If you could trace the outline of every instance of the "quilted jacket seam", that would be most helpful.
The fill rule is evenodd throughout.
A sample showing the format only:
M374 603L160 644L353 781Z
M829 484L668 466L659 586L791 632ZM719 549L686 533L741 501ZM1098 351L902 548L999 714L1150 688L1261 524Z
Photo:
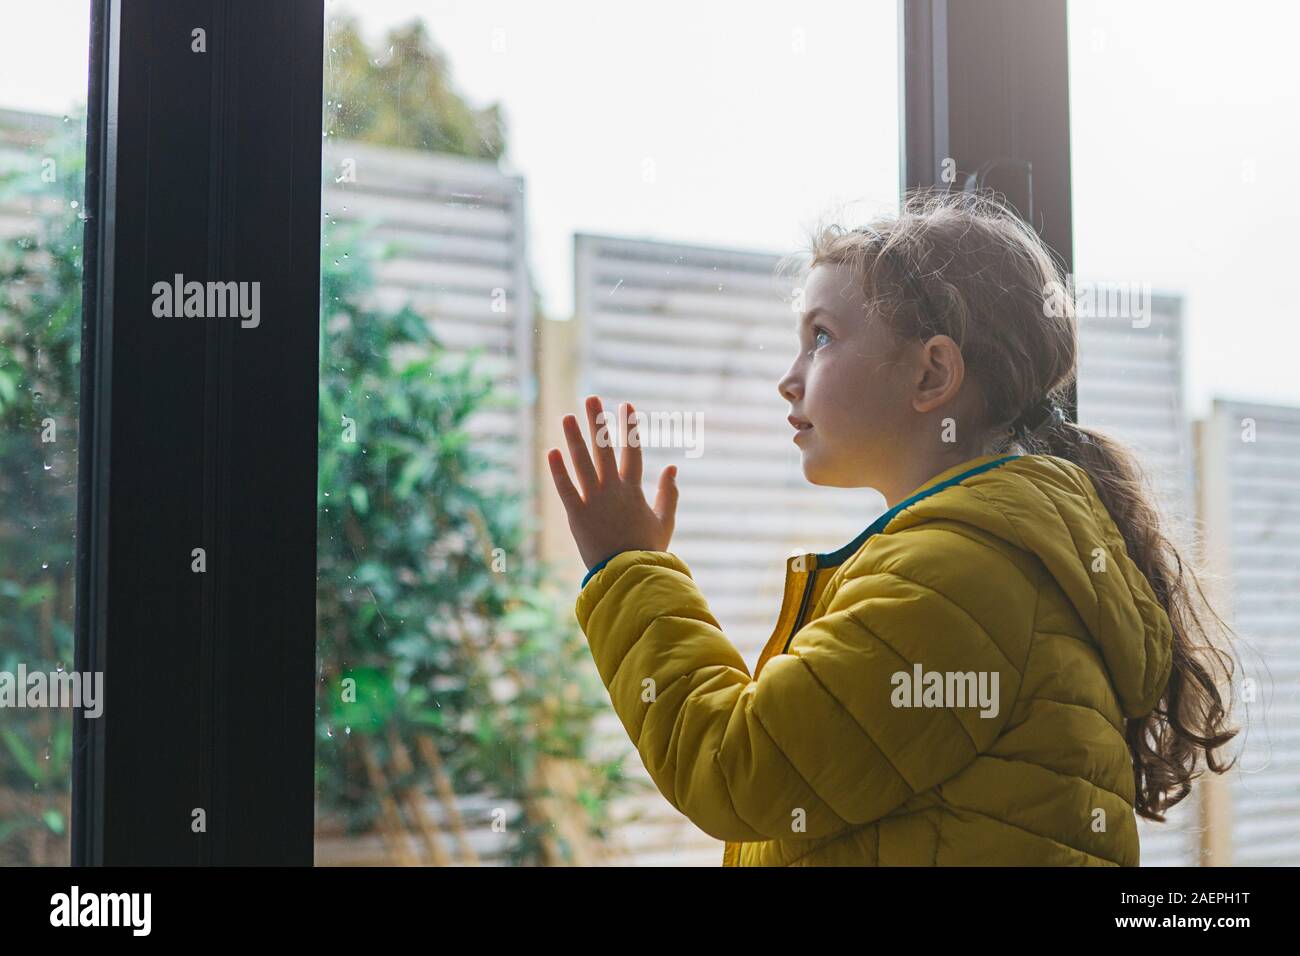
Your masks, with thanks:
M985 812L950 802L949 806L955 809L974 814L1021 831L1054 844L1088 857L1118 866L1124 866L1119 862L1054 838Z
M1094 640L1066 632L1056 631L1049 631L1043 630L1038 633L1044 636L1066 637L1083 644L1101 656L1101 651Z
M1071 707L1091 711L1101 717L1105 724L1113 730L1124 743L1127 749L1127 740L1122 729L1118 727L1098 708L1090 704L1076 703L1039 695L1031 696L1020 701L1027 704L1037 701L1049 702L1064 707ZM1023 725L1023 721L1007 729L1008 731L1016 729Z
M823 690L839 707L859 729L862 733L876 748L893 771L906 786L911 794L915 795L916 791L911 782L894 763L886 752L875 739L867 728L862 725L843 703L826 685L816 674L808 660L800 655L794 655L802 663L809 674ZM890 649L898 656L896 650Z
M976 486L967 486L970 492L981 500L992 510L1000 514L1015 534L1021 549L1029 553L1034 553L1025 543L1017 525L998 504L979 491Z
M1054 500L1030 481L1030 485L1039 496L1047 500L1070 536L1072 549L1076 557L1079 557L1079 548L1073 530ZM1026 545L1018 527L1013 519L995 502L979 492L977 488L971 487L971 491L1004 518L1015 533L1023 550L1033 553ZM1093 634L1101 631L1101 595L1092 579L1086 578L1094 600L1096 620L1092 629ZM1092 512L1090 502L1089 509L1095 522L1096 516Z
M717 769L719 776L722 781L734 817L739 820L756 833L762 834L761 829L753 826L739 814L731 793L729 782L719 762L720 750L714 750L712 760ZM736 842L763 842L761 841L732 841ZM675 764L673 770L677 770Z
M755 722L768 738L781 756L803 783L810 794L818 800L837 819L847 827L855 825L845 820L801 773L765 726L755 709L751 707L750 712L754 718ZM724 775L724 786L727 780ZM755 832L763 832L756 829Z
M1026 643L1026 651L1021 663L1020 673L1021 679L1017 687L1016 697L1012 704L1012 712L1021 699L1024 688L1024 679L1028 671L1028 662L1035 646L1040 642L1041 636L1038 626L1038 615L1042 597L1044 578L1040 577L1035 583L1035 603L1031 618L1029 639Z
M659 615L654 618L628 647L620 658L608 682L609 687L614 686L624 664L631 653L649 630L661 621L683 620L699 623L709 624L709 622L677 615ZM674 686L676 682L706 668L721 668L737 670L733 665L722 663L708 664L680 674L672 680L663 688L656 688L655 694L656 699L670 687ZM710 625L720 632L722 630L715 625Z
M633 743L635 748L643 763L648 763L645 759L645 755L641 753L641 741L645 733L645 726L649 716L649 711L657 700L660 692L656 691L655 697L656 701L651 701L649 706L645 709L646 713L643 717L641 724L640 731ZM676 776L678 768L678 761L674 758L668 765L668 779L674 780L673 798L669 801L675 808L684 813L679 805L681 801L677 797ZM668 688L674 685L681 679L697 672L698 671L690 671L679 676L669 683ZM736 814L737 818L740 819L739 814ZM674 725L674 731L677 729ZM730 794L728 794L730 799ZM725 777L724 784L725 786Z
M865 631L877 640L910 668L915 668L915 663L902 654L892 645L861 620L854 612L851 607L847 612L848 616ZM949 715L954 722L959 726L970 742L974 753L979 754L979 747L963 723L949 707L943 707L942 710ZM900 771L899 775L908 785L909 790L915 795L916 791ZM892 761L889 764L893 767ZM893 769L898 772L897 768Z
M869 822L852 826L844 832L836 834L823 842L807 850L795 857L785 862L783 866L788 867L828 847L840 842L857 833L869 827L877 825L879 821L869 821ZM776 841L779 843L784 841Z
M1044 493L1044 495L1052 506L1062 524L1066 529L1070 537L1072 547L1076 556L1081 556L1077 540L1072 528L1054 499ZM1097 621L1092 633L1100 633L1102 617L1102 595L1091 575L1086 577L1095 602ZM1097 520L1096 514L1092 510L1090 501L1089 503L1089 513L1098 528L1104 527Z
M941 841L942 825L944 814L941 810L936 816L937 818L934 825L935 831L935 848L931 863L932 866L938 866L938 857L941 845Z
M1023 680L1023 668L1017 669L1013 662L984 625L969 612L964 606L933 586L894 571L881 571L934 593L955 607L970 620L996 650L1009 667L1017 671L1019 677ZM855 612L856 605L851 605L843 610L870 633L880 639L878 635L859 618ZM899 658L906 660L900 653Z
M684 573L670 563L654 560L641 559L635 562L627 564L618 575L614 577L606 584L598 596L594 597L587 618L588 622L602 603L606 600L616 584L629 574L640 569L651 571L659 569L663 569L673 573L695 584L689 574ZM604 576L608 569L608 565L595 575L587 586L589 587ZM586 589L578 595L581 601ZM676 560L681 560L673 555ZM639 578L645 578L644 574Z
M903 536L918 532L942 533L952 535L977 545L985 550L990 552L1003 562L1009 565L1032 586L1036 584L1035 579L1023 570L994 545L987 541L982 534L970 535L939 525L939 521L950 521L960 523L957 519L949 518L928 519L897 532L888 533L890 537L897 537L901 540ZM842 588L848 581L867 576L877 572L871 571L864 574L852 574L846 573L839 586ZM1033 554L1025 549L1022 543L1021 550Z
M1019 758L988 753L980 755L989 758L1007 762L1027 764L1038 768L1055 775L1081 782L1111 795L1127 806L1131 806L1132 802L1125 796L1099 784L1087 778L1048 767L1036 761Z

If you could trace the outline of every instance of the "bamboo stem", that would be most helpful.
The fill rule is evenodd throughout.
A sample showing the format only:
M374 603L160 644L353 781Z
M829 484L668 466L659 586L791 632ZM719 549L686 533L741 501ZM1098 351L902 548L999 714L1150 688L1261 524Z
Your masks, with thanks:
M461 858L469 865L480 865L481 861L469 842L467 829L459 810L455 793L434 742L428 734L417 737L417 749L423 760L430 770L438 795L446 813L448 823L456 839Z
M430 819L423 804L423 794L417 786L406 786L402 791L403 802L417 826L419 834L435 866L449 866L454 862L444 848L435 822ZM410 777L415 769L408 750L397 732L396 727L389 726L389 740L394 768L399 775Z
M388 792L388 782L378 761L364 738L359 738L357 742L372 788L377 795L380 803L382 824L380 830L385 843L389 848L390 855L400 866L417 866L419 861L413 854L408 846L406 830L396 803Z

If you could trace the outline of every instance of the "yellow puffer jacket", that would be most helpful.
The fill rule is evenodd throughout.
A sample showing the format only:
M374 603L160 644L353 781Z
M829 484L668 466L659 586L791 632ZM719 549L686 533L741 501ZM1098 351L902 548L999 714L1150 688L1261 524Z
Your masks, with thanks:
M1163 694L1171 665L1171 624L1082 468L1051 455L977 457L936 475L836 552L790 558L782 611L753 674L721 630L684 562L669 552L624 551L591 570L577 601L576 612L616 711L660 792L703 831L727 843L723 865L1138 865L1134 771L1124 735L1126 719L1148 715Z

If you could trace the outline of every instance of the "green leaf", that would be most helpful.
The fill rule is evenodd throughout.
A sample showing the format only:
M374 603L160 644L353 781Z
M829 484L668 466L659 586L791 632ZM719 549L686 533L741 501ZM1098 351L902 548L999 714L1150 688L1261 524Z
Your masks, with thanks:
M331 685L332 700L330 711L336 718L351 727L353 731L370 732L380 731L390 723L397 709L397 696L389 676L382 669L371 667L351 668ZM343 694L344 689L343 680L355 681L355 700L345 700Z
M0 739L3 739L18 764L32 782L41 782L44 778L43 768L23 741L11 727L0 730Z
M400 499L409 498L416 484L430 475L432 471L433 459L427 453L410 458L402 468L398 481L394 488L394 494Z
M19 601L19 607L26 608L43 603L54 595L54 586L52 582L42 582L41 584L25 589Z

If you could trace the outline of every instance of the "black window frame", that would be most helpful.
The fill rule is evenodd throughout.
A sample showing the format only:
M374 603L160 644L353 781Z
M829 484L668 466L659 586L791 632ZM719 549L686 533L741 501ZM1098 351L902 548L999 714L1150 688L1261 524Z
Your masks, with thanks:
M97 0L92 4L78 494L76 667L105 673L104 714L93 720L74 714L72 855L77 865L312 863L315 634L315 564L323 15L322 0ZM155 318L152 285L181 273L187 281L259 281L260 324L245 328L237 318ZM194 548L205 549L206 571L193 571ZM204 51L197 51L194 30L203 30Z

